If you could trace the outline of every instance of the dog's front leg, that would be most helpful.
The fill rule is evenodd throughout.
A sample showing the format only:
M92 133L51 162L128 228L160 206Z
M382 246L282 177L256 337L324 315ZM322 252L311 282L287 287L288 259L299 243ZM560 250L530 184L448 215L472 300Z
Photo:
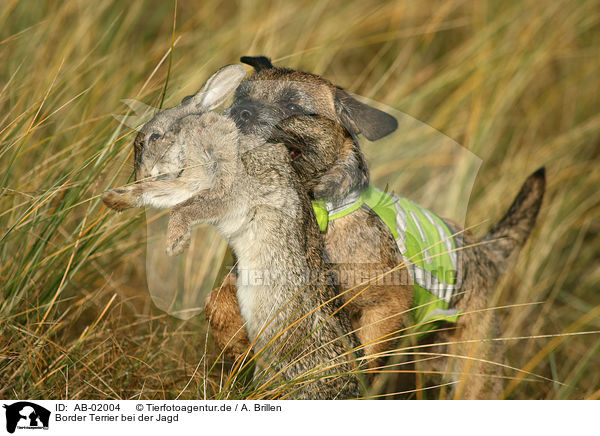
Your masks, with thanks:
M214 289L207 297L205 303L205 316L209 323L214 340L222 351L227 355L231 357L237 358L247 353L250 348L250 344L240 311L236 291L236 285L235 276L230 273L219 288Z
M360 151L352 144L352 140L348 138L347 145L344 149L345 154L339 159L327 173L320 177L318 184L314 187L313 192L315 198L328 200L343 199L347 197L353 190L367 188L369 181L369 174L363 157Z

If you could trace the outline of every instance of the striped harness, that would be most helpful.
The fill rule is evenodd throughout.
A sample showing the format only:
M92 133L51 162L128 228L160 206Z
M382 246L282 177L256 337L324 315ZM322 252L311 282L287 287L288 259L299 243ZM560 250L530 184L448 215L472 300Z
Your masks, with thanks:
M423 331L430 330L436 326L431 321L456 322L459 314L458 310L450 308L450 303L455 290L457 263L457 256L454 238L446 223L438 216L408 199L384 192L373 187L369 187L362 191L351 194L340 206L321 200L312 201L320 231L327 232L328 222L350 214L365 205L375 212L389 228L395 240L413 283L414 291L412 312L416 324L422 324L417 328Z

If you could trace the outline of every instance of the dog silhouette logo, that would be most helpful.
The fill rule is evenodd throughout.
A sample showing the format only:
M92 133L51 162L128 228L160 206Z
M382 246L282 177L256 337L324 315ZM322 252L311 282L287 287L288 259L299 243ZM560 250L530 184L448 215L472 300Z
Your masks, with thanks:
M48 429L49 421L51 412L43 407L31 402L21 401L23 402L17 402L10 405L2 405L6 410L6 428L9 433L14 433L17 428L22 429Z

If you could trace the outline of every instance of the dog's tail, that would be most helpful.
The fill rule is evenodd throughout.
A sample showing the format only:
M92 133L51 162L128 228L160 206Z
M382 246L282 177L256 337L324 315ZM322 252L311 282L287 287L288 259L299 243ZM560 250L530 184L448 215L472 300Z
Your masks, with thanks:
M546 184L545 168L542 167L529 176L504 217L483 237L481 241L489 241L488 249L498 273L502 274L506 269L509 263L509 259L518 253L525 243L534 225L541 206Z

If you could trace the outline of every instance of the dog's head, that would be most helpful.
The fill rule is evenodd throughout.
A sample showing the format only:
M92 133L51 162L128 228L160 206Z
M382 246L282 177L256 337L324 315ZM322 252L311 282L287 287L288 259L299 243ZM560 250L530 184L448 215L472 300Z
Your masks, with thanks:
M296 169L308 189L318 198L333 197L346 194L348 190L359 188L368 183L368 171L355 137L360 134L373 141L388 135L398 127L394 117L359 101L340 88L318 75L286 68L274 67L267 57L242 57L241 61L254 67L255 73L238 87L233 104L227 111L242 132L259 136L266 140L282 142L287 146ZM342 173L336 177L338 185L347 185L341 191L333 186L321 186L324 178L336 167L345 174L347 180L342 180Z

